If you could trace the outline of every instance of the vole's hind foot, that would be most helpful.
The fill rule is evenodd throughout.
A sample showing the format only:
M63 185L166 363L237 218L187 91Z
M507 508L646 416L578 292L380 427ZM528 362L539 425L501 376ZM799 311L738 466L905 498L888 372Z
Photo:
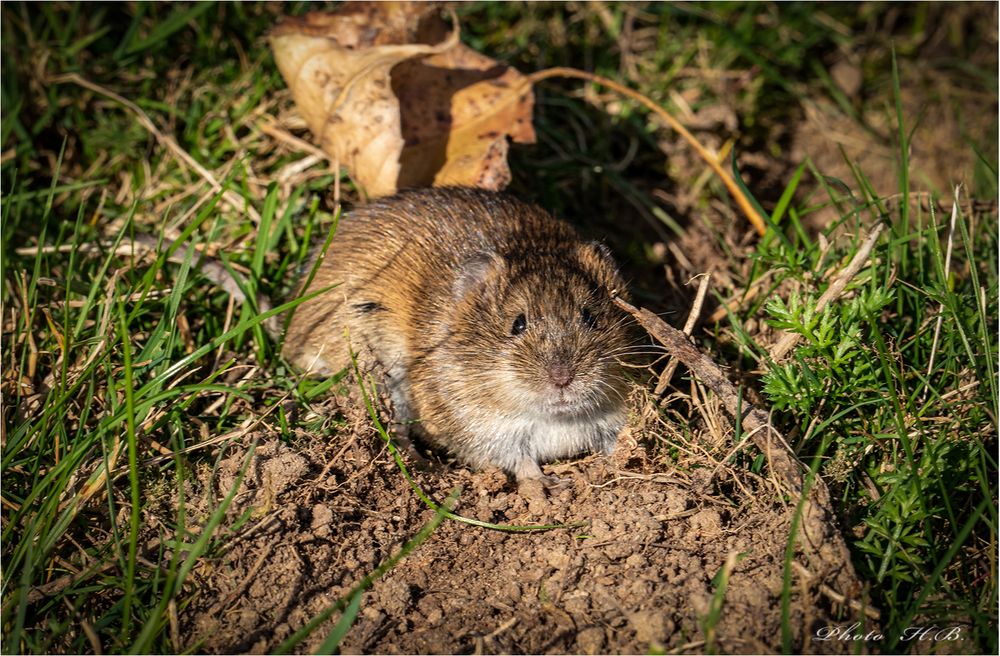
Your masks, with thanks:
M440 467L433 461L422 455L416 447L410 436L410 430L407 424L394 423L392 426L393 430L393 439L400 451L404 453L407 461L412 469L424 472L430 472L439 471Z
M550 494L564 491L572 488L573 483L572 479L560 477L553 475L544 475L540 480L542 484Z
M423 455L411 444L409 449L405 451L407 455L407 459L411 466L409 467L413 470L425 473L443 473L448 470L440 463Z

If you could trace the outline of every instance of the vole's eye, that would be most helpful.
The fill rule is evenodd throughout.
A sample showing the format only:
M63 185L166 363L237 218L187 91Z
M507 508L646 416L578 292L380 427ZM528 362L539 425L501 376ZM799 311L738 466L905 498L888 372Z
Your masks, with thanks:
M527 320L524 314L519 314L512 324L511 330L511 334L515 336L522 334L526 330L527 326Z
M592 329L597 328L597 320L589 310L588 308L584 307L581 311L581 319L584 324L588 327Z

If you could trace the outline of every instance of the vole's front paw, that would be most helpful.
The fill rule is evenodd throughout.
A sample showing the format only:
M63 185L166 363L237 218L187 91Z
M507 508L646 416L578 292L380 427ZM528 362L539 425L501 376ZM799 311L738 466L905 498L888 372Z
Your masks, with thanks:
M524 479L518 480L518 493L527 504L529 513L539 518L546 523L553 521L551 517L552 508L554 503L560 503L555 499L562 498L561 494L570 487L571 481L554 476L543 475L537 478Z
M546 487L542 478L532 478L528 479L522 479L518 480L517 485L518 494L530 504L528 505L541 503L543 504L547 502Z
M573 481L550 475L545 475L536 461L526 458L519 465L515 473L518 484L518 489L523 497L545 498L546 491L551 495L571 487Z

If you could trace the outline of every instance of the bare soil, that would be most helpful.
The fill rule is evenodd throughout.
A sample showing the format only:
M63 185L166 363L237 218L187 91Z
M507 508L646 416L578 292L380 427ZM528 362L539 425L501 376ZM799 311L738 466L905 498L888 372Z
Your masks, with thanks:
M703 653L713 638L716 651L738 653L774 652L780 649L783 564L794 508L784 504L766 478L712 464L707 457L685 456L681 468L655 444L637 444L634 425L621 436L618 453L611 459L593 456L547 469L572 482L571 487L547 496L520 489L500 471L479 471L443 464L415 474L418 484L439 502L456 486L463 490L456 513L489 522L520 525L560 523L581 525L532 533L503 532L448 521L364 595L358 619L341 646L343 653L637 653L670 648ZM196 597L180 614L181 637L188 650L222 653L270 652L397 550L434 515L417 497L366 418L358 410L345 410L349 419L326 435L301 435L289 446L273 435L260 434L240 491L228 513L227 526L249 512L251 518L235 538L194 570ZM816 628L853 622L855 612L835 604L820 592L821 576L806 581L798 570L792 576L790 614L796 651L845 652L850 643L812 640ZM187 502L193 523L201 522L233 486L251 440L227 446L215 471L205 466L188 484ZM741 557L731 572L717 624L706 623L717 588L713 580L731 555ZM842 583L845 563L804 563L812 571L834 572ZM297 649L314 650L333 626L336 616ZM334 399L320 412L340 413Z

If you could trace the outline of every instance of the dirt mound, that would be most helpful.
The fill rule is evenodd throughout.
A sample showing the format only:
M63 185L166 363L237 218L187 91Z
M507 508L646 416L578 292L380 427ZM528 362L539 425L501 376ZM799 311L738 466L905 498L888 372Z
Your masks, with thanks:
M765 479L723 468L679 468L656 461L648 449L624 438L614 461L594 456L552 468L573 485L547 498L522 493L499 471L474 472L451 465L415 475L422 488L439 501L457 486L464 489L455 512L479 520L507 524L582 523L576 527L529 533L500 532L448 521L364 595L357 620L340 647L346 653L559 653L643 652L676 648L703 652L712 645L721 652L768 652L780 649L783 561L793 510L775 497ZM375 432L358 417L351 428L342 426L332 435L299 435L291 447L275 437L261 437L225 525L250 515L235 537L193 571L199 593L180 615L181 634L190 650L233 653L270 651L341 596L416 533L434 515L414 493ZM834 606L820 593L818 577L806 582L796 569L791 590L791 623L796 651L847 651L849 643L811 641L817 627L853 622L855 612ZM193 520L206 521L210 509L232 488L247 453L248 444L230 445L214 474L207 470L191 482L188 503ZM711 619L718 574L730 556L734 564L717 620ZM297 649L314 650L333 627L336 616Z

